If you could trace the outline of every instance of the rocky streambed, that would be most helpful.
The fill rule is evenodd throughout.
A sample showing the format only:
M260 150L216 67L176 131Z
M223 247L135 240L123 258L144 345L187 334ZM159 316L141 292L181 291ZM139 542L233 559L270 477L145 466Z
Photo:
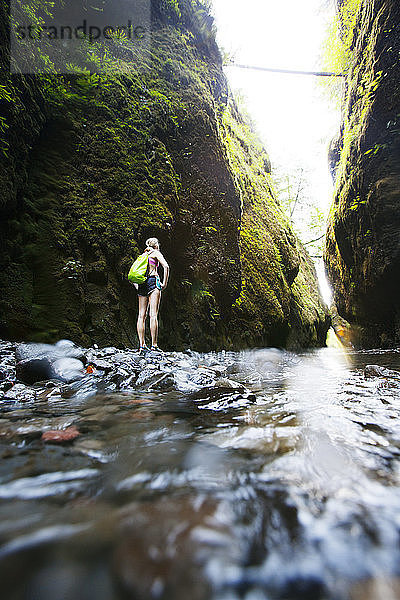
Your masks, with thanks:
M0 574L5 599L121 600L128 598L209 599L349 600L399 598L400 460L399 351L346 352L330 348L299 354L270 349L233 353L148 353L144 358L128 348L79 348L64 340L54 346L0 343Z

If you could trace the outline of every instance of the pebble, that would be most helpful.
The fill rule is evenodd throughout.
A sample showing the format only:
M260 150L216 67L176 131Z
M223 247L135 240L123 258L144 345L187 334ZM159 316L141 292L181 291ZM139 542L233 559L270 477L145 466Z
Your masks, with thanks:
M48 400L52 399L53 400L57 398L61 399L61 388L57 387L53 387L55 388L47 389L45 390L39 393L38 392L37 399L40 400Z
M72 442L74 440L80 435L80 431L75 427L73 426L63 430L53 430L47 431L42 434L41 438L44 442L53 443L60 443L60 444Z
M99 440L93 439L86 439L78 442L74 447L79 450L101 450L105 447L105 443Z
M227 378L220 378L215 381L215 386L218 387L222 387L226 389L227 388L235 390L245 391L245 387L241 384L235 381L231 380Z
M11 387L5 394L3 400L12 400L22 402L27 402L35 400L37 396L37 392L31 388L28 387L21 383L17 383Z
M35 421L34 423L27 423L16 428L14 433L19 436L25 438L31 438L40 437L42 434L42 427L40 426L40 422Z
M5 440L12 439L15 435L15 433L12 422L6 419L0 419L0 439Z

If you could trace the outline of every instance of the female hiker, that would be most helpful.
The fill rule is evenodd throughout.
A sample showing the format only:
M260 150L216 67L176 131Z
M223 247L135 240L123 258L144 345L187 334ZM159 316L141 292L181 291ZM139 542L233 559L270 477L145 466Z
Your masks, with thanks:
M169 266L167 262L160 251L159 242L157 238L149 238L146 242L146 247L145 252L149 253L148 270L148 275L146 281L142 284L138 285L137 289L139 305L139 311L137 325L137 330L139 341L139 352L143 354L149 350L146 346L145 341L145 325L148 309L150 314L151 350L161 352L157 345L158 331L158 313L161 296L161 291L165 289L167 285L170 271ZM161 282L158 273L158 267L160 263L163 268L163 281Z

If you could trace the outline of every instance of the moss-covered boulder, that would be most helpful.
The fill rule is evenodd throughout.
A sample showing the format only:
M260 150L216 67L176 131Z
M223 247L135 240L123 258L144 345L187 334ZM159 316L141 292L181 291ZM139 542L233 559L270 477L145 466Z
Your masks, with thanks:
M311 260L292 231L287 218L283 213L274 193L271 180L269 159L255 132L250 119L238 109L234 102L230 101L222 116L222 134L227 152L227 156L241 199L242 214L239 245L242 271L241 293L232 307L231 314L232 323L230 337L235 346L267 345L288 346L294 348L320 345L325 338L328 325L328 320L321 302L314 266Z
M160 346L205 350L269 344L297 347L323 344L328 322L318 294L313 266L291 230L272 192L268 157L230 95L208 12L197 0L152 1L152 44L143 56L140 69L130 68L129 57L122 61L125 68L117 74L89 72L59 76L8 75L2 100L6 110L3 160L0 174L2 222L1 265L0 336L50 342L64 336L82 344L136 345L136 292L126 279L129 267L149 236L157 236L172 270L170 284L161 301Z
M352 36L352 65L346 82L346 100L340 138L335 144L331 155L335 159L331 169L336 172L336 194L330 217L326 248L326 265L335 293L335 301L340 314L354 326L354 344L367 347L390 346L400 343L400 302L398 293L400 270L400 88L400 4L395 0L360 0Z

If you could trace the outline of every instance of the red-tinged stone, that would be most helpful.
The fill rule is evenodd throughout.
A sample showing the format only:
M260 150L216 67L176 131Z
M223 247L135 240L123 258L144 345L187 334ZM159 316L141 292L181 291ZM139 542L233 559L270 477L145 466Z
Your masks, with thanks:
M77 438L80 434L79 430L73 426L63 430L53 430L47 431L43 433L41 439L46 442L53 443L67 443L72 441Z
M151 401L147 399L135 398L128 401L127 402L128 405L137 405L150 404L151 402Z

